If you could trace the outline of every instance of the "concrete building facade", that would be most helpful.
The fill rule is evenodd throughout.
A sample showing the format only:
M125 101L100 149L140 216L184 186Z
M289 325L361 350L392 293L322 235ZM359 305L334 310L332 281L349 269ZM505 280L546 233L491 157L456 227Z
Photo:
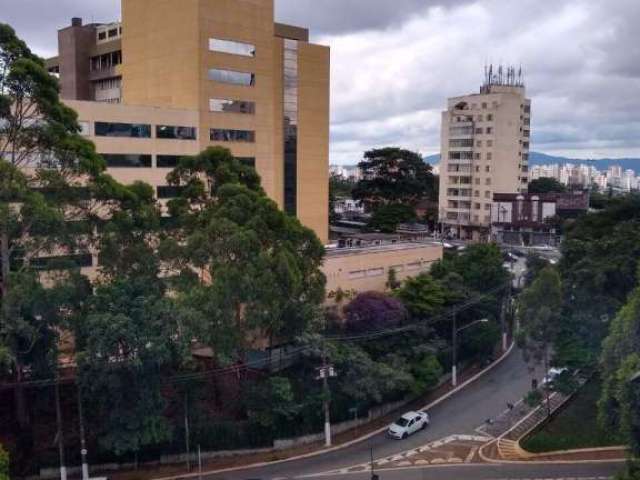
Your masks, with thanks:
M494 193L518 193L527 191L528 179L528 161L530 142L531 101L526 97L525 88L514 69L507 69L505 76L489 73L479 93L448 99L448 109L442 113L439 215L444 234L460 238L479 240L488 239L491 222L491 207Z
M161 198L168 198L177 192L167 188L165 176L181 156L195 154L210 146L224 145L241 161L253 165L261 176L265 192L288 213L296 216L326 243L328 239L329 48L310 43L307 29L274 23L274 0L122 0L122 23L82 25L82 19L74 18L70 26L59 31L59 55L47 61L48 71L60 77L62 99L78 112L83 132L95 142L99 153L104 154L111 174L124 183L142 179L156 188Z

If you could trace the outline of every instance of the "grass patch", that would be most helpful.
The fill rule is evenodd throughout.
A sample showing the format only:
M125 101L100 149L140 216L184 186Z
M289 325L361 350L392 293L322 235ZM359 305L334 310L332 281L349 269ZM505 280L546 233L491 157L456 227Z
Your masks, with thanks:
M616 435L602 430L599 426L597 420L597 402L600 396L601 385L599 379L594 378L581 389L566 406L554 415L552 419L531 435L525 438L521 444L524 449L534 453L541 453L562 450L603 447L621 445L625 443Z

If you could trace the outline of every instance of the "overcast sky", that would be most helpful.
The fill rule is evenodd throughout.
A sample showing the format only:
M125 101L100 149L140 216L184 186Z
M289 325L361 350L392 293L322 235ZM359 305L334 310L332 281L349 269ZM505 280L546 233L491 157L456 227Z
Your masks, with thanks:
M396 145L429 154L439 152L440 114L448 97L474 92L480 87L485 62L522 64L525 71L528 93L532 100L533 150L582 158L640 156L640 0L276 0L276 20L311 27L313 41L330 46L332 51L332 116L331 163L357 163L366 149L386 145ZM82 16L87 21L109 21L119 18L119 0L0 0L0 21L11 23L37 53L45 56L56 53L57 28L68 25L71 16Z

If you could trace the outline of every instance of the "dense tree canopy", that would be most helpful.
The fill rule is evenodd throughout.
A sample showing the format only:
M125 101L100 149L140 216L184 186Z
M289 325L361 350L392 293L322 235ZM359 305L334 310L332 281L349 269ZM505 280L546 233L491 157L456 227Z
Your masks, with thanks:
M368 224L368 228L385 233L395 233L400 224L413 222L417 220L415 209L412 206L403 204L389 204L387 205L382 205L374 211Z
M611 430L622 433L623 437L628 439L636 455L640 454L640 386L637 379L634 383L632 379L640 372L640 287L631 294L628 302L620 311L612 323L608 337L604 340L601 362L602 377L604 378L602 396L600 402L600 419L603 426Z
M185 187L182 197L170 203L170 209L179 222L178 232L161 247L170 261L182 272L193 267L204 273L207 280L184 286L182 298L186 304L197 305L202 319L199 337L213 347L221 357L232 358L242 354L251 340L251 333L283 341L301 333L317 316L318 307L324 299L325 278L320 269L324 253L323 246L313 232L300 224L299 220L285 214L265 195L255 170L241 165L226 148L211 148L195 157L185 158L169 178L173 184Z
M364 159L359 165L363 175L363 179L359 181L353 191L353 198L362 201L368 210L374 211L383 205L398 203L414 207L421 200L426 197L434 199L436 190L435 181L430 165L426 164L418 153L398 148L385 148L365 152Z
M559 265L564 287L564 320L562 324L563 332L556 347L557 354L565 364L577 367L594 367L599 356L601 343L607 334L610 322L625 303L629 294L637 283L637 265L640 258L640 197L632 195L612 201L606 209L580 218L568 228L565 240L562 245L562 258Z
M528 192L532 194L557 193L561 193L566 192L567 189L566 186L554 178L548 177L540 177L542 178L535 179L530 182L528 186Z
M28 421L21 384L27 371L33 377L50 373L57 360L56 346L61 324L73 309L64 296L76 288L71 284L79 278L73 255L84 252L91 243L92 222L97 219L94 199L104 199L117 190L112 180L103 174L104 164L92 144L82 137L75 112L60 103L57 80L46 71L43 60L34 55L9 26L0 23L0 304L0 351L16 384L17 417L21 425L27 425ZM51 270L66 271L56 275L50 274ZM39 280L46 280L47 288L43 287Z
M361 332L381 330L392 328L397 326L407 319L407 312L403 304L395 298L379 292L365 292L360 294L345 307L346 325L347 329L354 332Z

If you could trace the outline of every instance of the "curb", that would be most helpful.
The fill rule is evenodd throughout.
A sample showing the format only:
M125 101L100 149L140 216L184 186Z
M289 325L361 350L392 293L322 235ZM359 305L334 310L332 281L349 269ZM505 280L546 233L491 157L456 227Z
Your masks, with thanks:
M241 466L208 471L163 477L155 478L151 480L172 480L196 478L202 476L259 468L266 466L276 465L282 463L301 460L344 449L353 445L364 441L385 431L389 427L385 426L358 438L337 446L323 449L297 456L268 462L263 462ZM442 396L421 408L421 410L427 410L439 404L465 388L492 370L503 362L512 352L515 346L515 342L512 343L508 350L490 365Z

